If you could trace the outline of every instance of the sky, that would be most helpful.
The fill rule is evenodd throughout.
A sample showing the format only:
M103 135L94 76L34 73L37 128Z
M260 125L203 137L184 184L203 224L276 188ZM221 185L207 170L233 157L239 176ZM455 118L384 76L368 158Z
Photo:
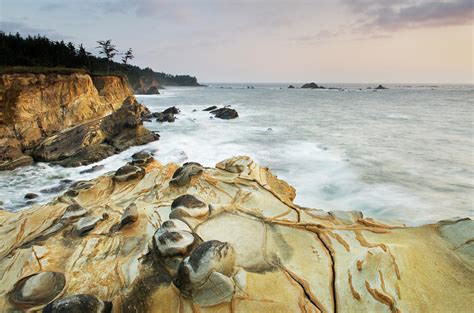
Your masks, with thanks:
M474 0L431 1L427 0L219 0L0 0L0 29L6 33L39 34L58 40L70 41L76 44L83 43L87 50L97 53L96 40L111 39L121 52L131 47L136 55L131 64L173 74L189 74L197 77L200 82L249 82L386 83L473 83Z

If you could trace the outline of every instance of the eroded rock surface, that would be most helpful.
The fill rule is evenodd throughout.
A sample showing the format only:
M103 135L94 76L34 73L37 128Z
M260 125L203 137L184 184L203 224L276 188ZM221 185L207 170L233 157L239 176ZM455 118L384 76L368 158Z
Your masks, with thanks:
M147 161L131 167L143 174L118 182L116 172L88 181L75 182L64 194L48 204L34 207L15 213L0 210L0 308L4 311L45 308L45 312L93 310L100 312L206 312L468 312L472 309L472 295L474 291L474 222L468 218L447 220L434 224L415 227L383 223L364 216L356 211L326 211L299 207L294 204L295 190L247 157L237 157L221 162L214 168L205 168L196 163L162 165L143 154L133 157Z
M55 74L0 74L0 170L10 170L20 166L31 164L34 160L41 161L55 162L65 166L75 166L88 164L100 160L134 145L144 144L157 139L157 135L144 128L141 118L150 112L136 100L126 78L119 76L93 76L78 73L69 75Z

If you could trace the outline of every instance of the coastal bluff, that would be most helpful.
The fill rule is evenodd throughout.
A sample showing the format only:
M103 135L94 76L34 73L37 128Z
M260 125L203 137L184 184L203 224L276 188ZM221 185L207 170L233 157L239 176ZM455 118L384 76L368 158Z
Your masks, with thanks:
M94 76L79 72L73 73L13 73L0 75L0 170L9 170L24 165L32 164L33 160L59 162L66 166L71 166L91 163L122 150L131 145L145 143L157 139L157 135L151 133L142 126L140 114L148 110L134 99L133 92L125 76ZM121 144L111 144L124 129L133 129L139 140L134 140L131 136L133 131L128 131L129 135L127 139L121 138ZM45 147L54 143L54 156L44 154ZM73 156L77 158L72 162L66 161Z
M472 308L472 296L474 292L474 222L467 217L415 227L377 221L356 211L326 211L301 207L293 203L297 191L246 156L236 157L222 161L214 167L204 167L195 162L162 165L146 152L139 152L121 168L92 180L76 182L64 193L46 205L36 205L19 212L0 211L0 307L3 311L86 312L469 312Z

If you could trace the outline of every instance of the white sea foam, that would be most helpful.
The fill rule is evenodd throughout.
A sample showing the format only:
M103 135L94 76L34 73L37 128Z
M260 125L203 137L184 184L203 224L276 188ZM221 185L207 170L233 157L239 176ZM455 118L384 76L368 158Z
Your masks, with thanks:
M176 106L182 110L175 123L160 124L154 121L145 123L147 127L161 134L160 140L141 147L135 147L97 163L105 167L96 173L79 174L80 171L92 167L64 168L43 164L0 173L0 199L7 209L14 209L26 204L23 195L29 191L41 194L40 202L55 196L40 193L41 189L58 185L61 179L79 180L92 178L102 173L114 170L125 163L134 152L144 149L154 152L155 156L161 163L195 161L211 167L223 159L238 155L248 155L264 166L269 166L273 172L293 185L297 191L296 203L304 206L333 210L361 210L365 215L385 220L398 220L410 224L418 224L458 216L473 216L472 192L473 188L472 149L473 140L472 119L472 90L440 88L435 91L391 88L388 92L340 93L336 92L316 93L306 90L289 90L284 86L258 86L254 89L238 88L229 89L211 88L171 88L160 91L161 95L136 97L153 111L161 111L170 106ZM240 118L233 120L211 119L212 114L201 110L212 105L221 107L229 105L238 110ZM363 89L367 86L337 86L352 90Z

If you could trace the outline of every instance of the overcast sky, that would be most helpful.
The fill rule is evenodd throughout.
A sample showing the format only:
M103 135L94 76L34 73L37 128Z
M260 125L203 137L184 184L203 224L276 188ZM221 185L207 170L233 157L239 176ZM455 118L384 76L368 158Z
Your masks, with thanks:
M94 52L97 40L110 39L122 50L132 47L136 57L132 63L175 74L190 74L198 77L199 82L355 82L388 83L393 82L409 83L424 82L447 83L473 83L473 0L434 1L424 0L311 0L255 0L251 1L185 0L110 0L106 1L78 0L0 0L0 29L5 32L19 32L23 34L42 34L56 40L63 39L77 44L82 43L89 51Z

